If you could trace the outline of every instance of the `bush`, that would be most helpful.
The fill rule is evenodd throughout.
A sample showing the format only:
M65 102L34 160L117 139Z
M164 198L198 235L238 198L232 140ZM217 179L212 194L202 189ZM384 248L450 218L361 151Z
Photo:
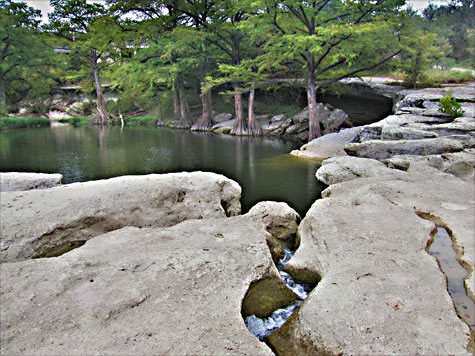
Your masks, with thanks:
M48 126L50 125L50 120L45 118L38 118L8 117L0 117L0 131L8 129L25 128L29 127Z
M453 93L452 91L448 91L445 96L441 99L440 100L439 107L439 111L443 113L447 113L449 115L453 117L459 117L463 116L464 112L461 108L461 104L456 102L456 98L452 97Z

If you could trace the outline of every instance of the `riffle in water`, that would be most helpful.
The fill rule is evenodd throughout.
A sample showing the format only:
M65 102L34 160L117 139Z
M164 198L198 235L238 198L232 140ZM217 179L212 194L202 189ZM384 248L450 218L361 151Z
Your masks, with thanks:
M308 296L308 293L314 288L311 286L297 283L288 273L282 271L295 252L287 248L283 248L284 254L283 258L278 261L277 266L281 277L289 289L291 289L300 299L295 302L295 303L284 308L275 310L270 317L264 319L256 317L255 315L248 316L245 320L245 324L251 333L261 340L268 336L283 325Z

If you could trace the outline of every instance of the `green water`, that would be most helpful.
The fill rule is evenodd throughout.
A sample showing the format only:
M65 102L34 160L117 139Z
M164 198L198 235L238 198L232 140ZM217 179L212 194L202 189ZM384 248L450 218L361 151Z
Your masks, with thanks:
M307 160L297 158L286 154L299 146L295 143L276 139L264 138L221 136L208 133L195 133L185 130L172 130L164 128L144 127L119 128L114 126L109 128L61 126L48 128L20 129L0 133L0 171L59 173L64 174L63 183L101 179L124 175L189 171L199 170L220 173L239 182L243 189L242 203L244 213L257 202L264 200L285 201L303 216L324 187L315 179L315 172L318 167L317 163Z

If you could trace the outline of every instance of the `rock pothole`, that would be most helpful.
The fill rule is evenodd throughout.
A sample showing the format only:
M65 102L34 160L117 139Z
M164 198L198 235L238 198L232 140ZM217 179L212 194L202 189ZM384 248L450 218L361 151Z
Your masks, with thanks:
M294 254L298 246L298 239L293 235L284 240L272 239L268 239L268 245L273 257L273 260L280 274L281 280L276 279L266 278L256 281L251 284L243 300L241 313L249 331L261 341L265 341L268 336L281 327L302 304L316 285L316 283L304 283L297 281L288 273L283 270Z

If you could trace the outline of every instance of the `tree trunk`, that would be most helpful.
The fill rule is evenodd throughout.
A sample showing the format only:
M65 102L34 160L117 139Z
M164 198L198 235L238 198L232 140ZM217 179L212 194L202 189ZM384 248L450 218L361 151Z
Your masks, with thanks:
M92 50L92 54L91 59L93 70L93 77L95 86L96 96L96 103L97 115L95 119L95 123L101 125L108 125L109 115L106 105L104 95L103 96L99 75L99 71L97 66L98 60L96 50Z
M211 90L207 90L207 91L201 94L202 106L203 109L201 119L193 125L192 130L195 131L208 131L212 127L214 123L212 119L212 105ZM203 87L203 82L202 85Z
M6 116L7 115L6 100L6 96L5 92L4 83L3 73L0 68L0 114L1 116L5 115Z
M181 128L189 128L192 126L193 122L191 118L191 115L187 99L186 98L183 80L182 78L178 78L176 82L177 84L177 88L179 97L180 109L180 120L177 126Z
M176 81L173 85L172 90L173 101L174 115L174 119L177 123L180 119L180 109L179 96L177 88Z
M250 94L249 92L248 114L248 129L249 135L254 136L261 136L262 134L262 129L260 125L255 119L254 110L255 89L255 85L254 81L251 85Z
M309 71L308 75L307 92L308 105L309 117L309 141L319 137L322 135L320 125L320 121L317 115L316 88L315 90L315 77L313 71Z
M240 89L238 84L233 84L234 90L234 98L235 114L235 118L236 116L235 122L231 131L231 135L247 135L247 126L244 120L242 101L242 95L239 89Z

